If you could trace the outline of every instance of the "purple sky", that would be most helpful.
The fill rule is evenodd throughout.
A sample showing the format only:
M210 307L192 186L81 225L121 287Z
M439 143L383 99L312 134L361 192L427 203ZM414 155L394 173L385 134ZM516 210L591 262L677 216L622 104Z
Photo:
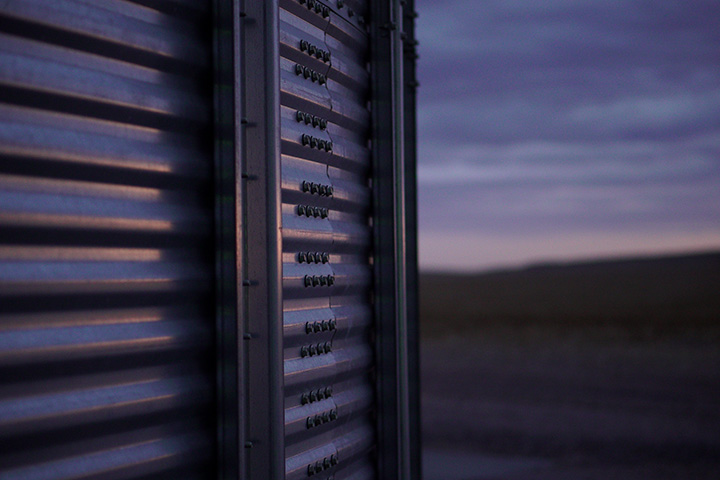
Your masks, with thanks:
M448 0L417 0L419 52L419 199L421 268L478 270L533 262L720 248L720 3L716 0Z

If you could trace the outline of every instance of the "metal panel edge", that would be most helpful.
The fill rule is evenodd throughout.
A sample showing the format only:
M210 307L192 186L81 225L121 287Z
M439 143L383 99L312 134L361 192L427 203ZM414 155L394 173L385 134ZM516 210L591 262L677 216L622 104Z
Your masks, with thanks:
M243 285L246 301L244 314L247 382L246 415L246 464L240 478L257 479L281 479L284 475L284 436L282 322L282 272L280 230L281 218L280 157L279 34L278 17L279 9L277 0L270 0L262 2L245 1L241 12L242 28L241 53L243 89L243 162L244 194L243 214L244 250Z
M410 315L416 315L415 257L414 144L414 124L411 132L405 132L406 94L404 76L405 71L403 45L405 24L403 14L405 1L393 0L374 3L372 7L371 46L373 113L373 166L375 249L375 297L378 368L378 428L380 433L378 455L378 468L384 477L403 479L420 478L417 439L411 436L417 420L417 383L414 377L417 371L416 322ZM406 146L412 142L410 157L406 157Z
M217 426L217 479L238 479L244 462L243 437L245 416L243 411L244 381L242 333L239 322L242 309L242 290L239 286L238 275L242 260L242 231L240 223L242 183L239 176L242 140L239 135L240 115L240 64L239 60L240 34L240 11L239 0L213 0L214 103L215 179L216 251L216 304Z

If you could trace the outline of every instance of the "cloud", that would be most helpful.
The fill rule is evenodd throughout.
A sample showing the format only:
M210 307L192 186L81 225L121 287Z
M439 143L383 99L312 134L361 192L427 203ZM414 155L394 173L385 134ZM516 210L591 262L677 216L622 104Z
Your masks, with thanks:
M451 0L442 2L418 1L420 50L419 77L419 190L421 239L444 232L471 232L475 235L496 231L503 234L530 235L550 231L559 235L593 231L622 236L633 227L658 230L720 229L720 144L720 4L712 0L638 2L627 0L547 0L539 3L522 0Z

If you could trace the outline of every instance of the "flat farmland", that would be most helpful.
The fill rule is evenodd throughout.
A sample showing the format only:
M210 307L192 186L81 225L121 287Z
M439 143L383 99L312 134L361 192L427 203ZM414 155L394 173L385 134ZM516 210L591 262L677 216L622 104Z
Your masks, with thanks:
M471 275L424 275L421 280L421 316L422 420L426 478L470 479L496 478L511 479L615 478L620 479L720 478L720 253L689 256L542 266L521 270Z

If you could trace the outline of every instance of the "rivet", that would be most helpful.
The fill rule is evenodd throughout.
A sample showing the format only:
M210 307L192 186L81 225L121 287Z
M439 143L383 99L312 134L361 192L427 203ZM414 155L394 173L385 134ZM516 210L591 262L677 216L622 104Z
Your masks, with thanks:
M309 142L311 148L316 148L318 143L318 140L314 137L310 137Z
M328 285L333 285L335 282L335 277L332 275L331 274L328 278Z
M319 187L317 184L313 183L311 183L310 186L310 193L313 194L317 194L318 192Z
M312 286L312 280L310 276L309 275L305 275L304 280L304 285L305 287L309 287Z
M310 345L309 348L309 355L312 356L313 356L319 353L317 350L317 349L316 345Z
M328 78L324 75L319 75L318 80L319 84L322 85L326 83L327 79Z
M322 325L317 322L314 322L313 327L314 332L317 333L321 331L322 331Z
M303 75L306 79L311 77L313 72L312 71L312 70L306 67L303 67Z
M323 130L327 129L328 121L324 119L321 120L321 124L320 126L322 130Z
M299 216L302 216L306 214L306 210L304 205L298 205L297 211Z
M317 401L317 393L315 390L311 390L310 394L310 398L311 402L313 402Z
M302 65L296 63L295 72L297 75L301 75L304 73L304 69Z
M322 419L323 423L326 423L330 421L330 416L328 412L324 412L322 415Z
M299 123L300 122L304 121L304 113L298 110L296 114L296 119Z
M312 81L315 82L319 80L319 76L318 72L314 71L312 71Z
M301 138L302 144L303 146L310 144L310 136L306 134L303 134Z
M335 319L331 319L329 322L329 326L330 330L335 330L337 326L337 322Z
M331 150L330 142L327 142L325 146L325 150L328 152L332 151Z
M301 51L306 51L308 48L308 42L305 40L301 40L300 43L300 47Z
M318 59L322 59L323 57L323 50L322 50L318 48L315 53L315 57Z
M301 187L303 192L308 192L310 189L310 184L306 181L302 181Z
M318 398L319 400L323 400L325 399L325 395L323 390L322 389L318 389Z
M329 414L331 419L331 420L335 420L338 418L338 414L336 409L332 409Z
M312 282L313 286L318 286L319 284L319 280L318 276L314 275L312 277Z
M322 208L321 215L322 218L327 218L329 212L327 208Z
M317 49L317 47L313 45L309 45L308 50L307 48L308 52L309 55L313 55L316 53Z
M311 121L312 117L311 115L306 113L304 117L305 124L310 124L312 120Z
M320 120L318 117L314 116L312 118L312 123L313 127L316 127L320 125Z
M329 328L328 322L323 320L321 323L321 327L323 331L327 331Z
M334 187L332 186L330 186L329 189L329 195L332 196L333 196L334 191Z
M322 150L326 150L326 142L323 140L319 140L318 143L318 149Z
M322 253L320 252L315 252L315 257L316 261L315 263L319 264L321 263Z
M305 405L306 404L310 403L309 395L307 393L303 393L301 397L301 404Z
M309 252L307 253L308 263L314 263L316 262L315 258L315 254L313 252Z
M333 144L332 142L328 142L327 145L327 150L328 152L332 152L333 150Z
M324 253L322 256L322 263L324 263L324 264L329 262L329 255L328 253Z
M301 357L307 357L309 354L309 350L307 346L303 346L301 349Z
M320 276L319 281L320 279L320 285L325 286L327 284L327 280L326 276Z
M332 387L326 387L325 390L325 394L327 398L330 398L332 395Z
M304 252L299 252L298 255L298 263L306 263L307 261L307 254Z
M306 421L306 427L309 429L314 427L315 425L315 421L314 417L308 417Z
M331 58L331 53L327 51L325 53L324 51L323 59L325 62L329 62Z
M332 350L332 345L330 342L326 342L324 345L324 350L326 353L330 353Z
M305 326L305 330L306 334L309 334L313 332L313 327L311 323L310 322L306 322Z

